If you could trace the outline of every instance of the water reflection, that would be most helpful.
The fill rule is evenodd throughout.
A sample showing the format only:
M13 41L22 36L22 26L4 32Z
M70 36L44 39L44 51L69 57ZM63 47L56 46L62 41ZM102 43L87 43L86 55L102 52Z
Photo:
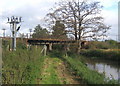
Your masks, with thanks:
M120 78L120 67L118 65L112 64L114 65L110 64L108 63L110 62L106 63L108 62L104 62L100 61L102 62L98 61L100 62L96 61L88 61L88 59L86 63L87 65L90 69L98 71L100 73L102 73L106 75L104 76L111 78L109 79L113 79L113 78L117 80L119 80Z

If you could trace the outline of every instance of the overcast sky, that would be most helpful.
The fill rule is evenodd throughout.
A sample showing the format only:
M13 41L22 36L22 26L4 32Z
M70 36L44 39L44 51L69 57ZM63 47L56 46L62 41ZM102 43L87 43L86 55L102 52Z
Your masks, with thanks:
M25 21L21 23L21 28L19 32L18 31L18 35L20 33L29 33L29 29L31 28L33 29L37 24L41 24L43 23L43 19L45 16L49 11L49 9L53 7L56 1L57 2L60 0L0 0L0 35L1 37L3 33L2 29L5 28L6 30L6 35L10 35L11 34L10 32L10 28L8 23L7 25L7 17L10 17L14 15L15 16L22 16L22 20ZM108 33L110 37L108 38L111 38L115 40L116 40L118 33L118 1L120 0L96 0L94 1L99 1L102 3L100 4L104 6L104 7L101 13L102 16L104 17L105 21L106 24L111 26L111 31L110 29Z

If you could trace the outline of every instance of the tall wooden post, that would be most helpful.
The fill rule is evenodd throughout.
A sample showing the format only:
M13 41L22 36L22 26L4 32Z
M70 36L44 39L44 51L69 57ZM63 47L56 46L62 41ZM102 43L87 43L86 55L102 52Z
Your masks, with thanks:
M52 49L52 43L49 43L49 51L53 50Z
M46 54L47 52L47 47L48 46L44 45L44 56L48 55Z

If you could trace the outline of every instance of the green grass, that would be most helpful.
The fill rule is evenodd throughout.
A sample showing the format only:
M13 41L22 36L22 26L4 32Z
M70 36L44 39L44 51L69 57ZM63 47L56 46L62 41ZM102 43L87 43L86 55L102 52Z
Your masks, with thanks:
M7 46L7 41L6 43L3 50L3 61L2 78L2 83L5 84L38 84L37 79L43 79L39 82L42 84L61 84L58 77L56 70L57 65L54 63L59 62L59 59L64 59L64 61L66 61L69 66L69 67L71 70L76 72L76 75L81 77L81 79L85 81L85 83L95 86L95 84L113 84L118 83L116 81L108 79L108 82L104 80L105 78L106 77L102 74L100 74L96 71L91 70L88 68L87 67L82 60L82 58L78 58L79 56L77 58L76 54L74 54L70 52L69 51L68 56L64 57L65 52L64 51L60 52L59 50L51 52L49 55L51 57L59 57L57 58L51 58L54 60L50 60L50 58L45 64L44 62L47 57L45 57L40 54L41 48L35 48L33 45L29 51L24 44L20 42L18 42L19 46L17 46L17 51L12 51L14 52L8 51ZM119 52L115 51L110 51L104 52L101 50L90 50L86 51L81 51L81 54L88 57L93 58L103 58L113 60L119 60L120 54ZM46 65L49 67L45 68L44 69L44 65ZM44 71L47 75L43 75ZM49 64L47 63L48 61L49 63Z
M71 70L72 71L74 71L78 77L79 75L85 83L90 84L102 84L106 83L104 80L105 76L103 74L99 74L98 72L91 70L88 68L87 67L84 63L82 59L84 58L82 57L81 57L75 54L71 54L69 51L68 56L63 56L62 54L63 58L62 57L60 58L64 60L63 61L67 62L68 66ZM57 52L54 53L53 51L51 55L55 56L54 57L58 56L60 52L58 53L59 52L55 53Z
M103 75L98 73L95 71L93 71L87 68L82 62L77 59L69 57L65 57L65 59L68 63L70 67L71 67L73 71L75 71L78 76L82 77L83 80L88 84L104 84L105 83L104 80L104 76Z
M41 77L42 79L41 84L61 84L58 77L56 70L57 66L56 63L57 59L55 58L46 58L49 60L45 63L43 64L47 66L47 68L43 69L43 73Z
M98 59L103 59L115 61L120 61L120 51L116 50L111 50L105 51L107 50L93 49L94 50L90 49L88 50L81 50L81 55L82 55L89 58Z
M83 81L89 85L87 86L94 86L100 84L101 86L105 86L107 84L114 84L111 86L115 86L113 85L118 84L118 81L114 80L109 80L108 78L106 79L104 75L99 73L96 71L90 69L83 63L82 62L82 61L75 57L74 58L72 57L64 57L64 60L68 63L69 69L70 67L72 71L76 72L77 76L80 76Z
M108 40L106 41L102 42L104 41L93 41L89 42L90 43L84 46L84 47L88 49L118 49L119 47L118 48L119 45L116 41L112 40Z
M41 49L40 48L36 49L33 45L31 50L28 50L24 48L25 49L21 48L17 48L17 51L9 51L4 49L3 52L3 59L2 57L3 61L2 78L2 83L5 84L34 84L36 83L36 79L39 75L41 71L41 69L39 68L41 68L45 57L44 57L41 55L40 54Z

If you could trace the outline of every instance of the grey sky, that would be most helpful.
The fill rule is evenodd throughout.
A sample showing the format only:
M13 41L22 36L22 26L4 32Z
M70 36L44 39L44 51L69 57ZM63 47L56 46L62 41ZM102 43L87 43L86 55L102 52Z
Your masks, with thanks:
M0 0L0 36L2 36L3 30L2 32L2 28L6 28L7 29L6 32L7 36L8 35L12 34L10 33L9 24L7 24L7 17L10 17L14 15L15 16L22 16L22 20L25 22L22 22L21 27L21 28L18 34L21 33L27 33L29 32L29 28L33 28L32 29L38 24L42 24L43 23L43 19L45 16L49 11L49 9L53 7L56 1L57 2L60 0ZM94 0L96 1L100 1L103 6L104 6L103 10L101 14L105 19L105 23L108 25L110 25L112 29L108 32L110 37L110 38L115 39L116 39L116 35L118 34L118 5L117 7L118 3L118 0Z

